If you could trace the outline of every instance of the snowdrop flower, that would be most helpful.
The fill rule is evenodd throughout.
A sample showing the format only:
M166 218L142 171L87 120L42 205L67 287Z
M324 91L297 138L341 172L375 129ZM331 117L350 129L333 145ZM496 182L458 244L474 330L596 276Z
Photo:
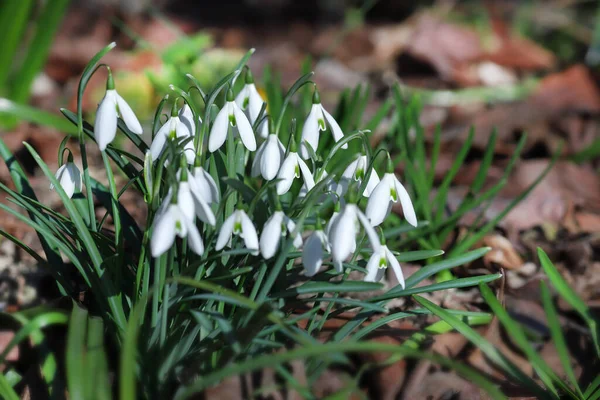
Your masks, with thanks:
M374 251L367 264L367 274L364 279L366 282L379 282L390 264L397 278L399 283L404 290L405 286L405 282L399 262L385 244L382 244L378 250Z
M312 189L315 184L313 176L307 165L300 157L297 152L295 142L293 138L289 139L292 140L289 153L283 162L277 176L280 180L277 184L277 194L282 195L288 192L292 185L294 179L300 177L301 175L308 190Z
M208 204L218 203L220 199L219 191L215 181L209 173L197 163L189 180L192 190L199 193Z
M158 257L167 251L173 244L176 236L182 238L187 237L190 248L198 255L202 255L204 251L204 245L202 239L194 221L188 218L178 203L180 198L173 197L165 208L156 218L151 239L151 253L154 258Z
M319 218L317 218L317 223L314 232L309 236L304 245L302 256L302 260L306 276L311 277L315 275L319 270L322 264L325 251L330 252L330 246L326 235L322 228L321 223Z
M318 91L315 89L313 96L312 103L313 103L302 130L301 154L303 159L307 159L311 156L305 143L309 144L316 153L319 142L320 131L324 131L327 124L336 142L340 140L344 135L339 125L332 116L325 110L321 104L320 97ZM344 145L342 148L346 149L348 145Z
M188 107L189 113L185 109L186 105L179 113L176 108L176 104L174 104L171 112L171 116L163 126L158 130L150 147L150 151L152 155L153 161L156 161L162 153L166 145L167 139L174 140L176 139L183 140L194 135L195 128L193 122L193 116L189 117L191 111ZM193 164L195 160L195 149L193 140L189 140L184 147L184 151L188 164Z
M239 108L245 111L250 123L253 125L258 117L264 101L260 94L258 92L251 72L248 69L245 78L245 85L235 99L235 102Z
M234 101L233 97L233 93L230 88L227 94L226 102L222 109L218 113L210 132L209 136L208 147L210 152L214 152L220 148L226 140L230 125L238 128L239 135L244 146L250 151L256 151L256 141L252 127L245 114Z
M263 258L268 259L272 258L275 254L278 248L282 236L284 236L288 233L293 234L295 227L295 223L280 210L276 210L273 214L267 221L264 226L260 239L260 251ZM300 234L296 233L292 244L297 248L302 247L302 238Z
M356 235L362 225L369 239L374 250L379 249L379 240L375 231L364 213L360 210L356 204L356 193L352 194L352 190L349 190L351 195L347 203L333 221L329 233L328 237L331 248L332 256L336 268L355 251L356 245Z
M187 126L188 130L191 132L191 136L194 136L196 131L196 125L194 119L193 113L191 109L186 102L183 107L179 111L178 116L181 122L182 123ZM198 116L200 124L202 123L202 118Z
M281 163L285 155L285 148L279 139L276 134L271 133L268 137L266 141L261 144L257 151L252 164L252 169L251 173L253 177L260 175L266 180L271 180L275 178L280 169Z
M62 188L70 199L76 191L81 193L82 187L82 179L81 174L79 170L74 162L72 162L72 157L69 153L69 161L60 167L57 171L55 175L56 179L58 180ZM50 190L54 190L54 186L51 182L50 186Z
M349 164L342 174L337 187L337 192L340 197L343 197L347 191L349 185L352 181L356 181L359 187L366 176L368 165L367 157L364 155L359 155L354 161ZM374 169L372 169L367 185L363 193L363 197L369 197L374 189L380 181L379 177Z
M379 226L391 212L392 204L400 201L406 220L413 226L417 227L417 218L409 195L404 187L395 176L393 166L389 157L388 162L387 171L372 192L367 204L366 215L370 219L372 226Z
M116 135L117 127L117 118L120 116L129 130L134 133L139 135L143 133L141 125L131 108L123 98L119 95L115 89L112 73L108 68L108 78L106 88L106 94L99 104L96 116L94 131L95 138L101 151L104 151L109 143L113 141Z
M206 200L204 195L194 179L189 179L189 175L185 163L185 159L183 158L181 169L177 173L177 177L179 181L177 196L177 204L185 216L193 222L197 216L203 222L214 226L216 222L215 216L210 206ZM172 193L171 189L165 198L165 202L169 200Z
M258 254L259 246L257 233L252 221L251 221L246 212L241 209L236 209L224 222L218 236L215 250L219 251L225 247L229 243L230 243L234 234L242 238L247 249L251 250L254 255Z

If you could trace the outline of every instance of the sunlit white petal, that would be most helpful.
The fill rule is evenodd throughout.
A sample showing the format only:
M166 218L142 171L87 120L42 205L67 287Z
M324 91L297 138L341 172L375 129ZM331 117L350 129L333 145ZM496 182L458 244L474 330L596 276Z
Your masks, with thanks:
M116 102L118 109L120 115L128 129L132 132L139 135L143 133L142 127L134 112L125 100L116 92Z
M215 248L218 251L224 248L231 239L236 221L236 216L238 215L234 212L224 221L219 232Z
M246 116L240 108L233 102L231 102L231 105L240 137L241 140L245 147L250 151L256 151L256 139L253 132L252 127Z
M282 211L276 211L266 222L263 228L260 239L260 251L263 258L268 259L272 258L275 254L278 248L282 233L282 226L284 215Z
M108 145L113 141L116 135L117 123L117 115L116 98L117 94L115 90L107 90L105 96L100 103L97 111L94 129L95 138L101 151L104 151Z
M222 109L218 113L216 118L210 131L208 143L208 148L210 152L214 152L220 148L224 143L226 139L229 127L229 112L230 106L227 102Z

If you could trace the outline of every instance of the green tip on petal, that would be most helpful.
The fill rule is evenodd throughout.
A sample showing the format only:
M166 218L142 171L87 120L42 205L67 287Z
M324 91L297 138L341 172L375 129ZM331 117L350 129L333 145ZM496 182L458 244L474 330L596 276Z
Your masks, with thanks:
M248 69L245 78L245 83L248 84L254 84L254 79L250 69Z
M380 228L378 228L378 231L380 239L380 244L382 245L386 245L386 239L383 230Z
M341 209L341 201L338 200L334 205L334 212L335 212L339 213Z
M297 144L294 135L291 135L290 138L290 142L289 149L290 147L290 152L294 152L297 153Z
M108 73L108 75L106 87L107 90L114 90L115 88L115 86L113 76L110 67L107 67Z
M234 96L233 92L231 88L229 88L226 95L226 100L227 102L231 102L234 101Z
M319 104L321 103L320 96L318 91L315 86L315 90L313 94L312 101L313 104Z
M317 217L316 220L315 226L315 230L323 230L322 222L320 217Z
M73 156L71 151L67 149L68 150L67 163L73 163L74 161Z
M196 155L194 163L194 167L200 167L202 166L201 161L201 156L200 154L196 154Z
M355 204L358 202L358 198L359 186L357 182L356 181L352 181L348 189L347 196L347 200L349 204Z
M272 117L270 115L268 118L268 130L269 134L275 134L275 124Z

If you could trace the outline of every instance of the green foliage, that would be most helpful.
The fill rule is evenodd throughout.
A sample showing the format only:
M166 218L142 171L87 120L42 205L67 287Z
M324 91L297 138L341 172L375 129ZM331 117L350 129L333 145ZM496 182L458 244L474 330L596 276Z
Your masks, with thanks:
M538 398L549 399L569 398L574 399L596 399L600 394L600 379L596 379L592 382L579 382L576 377L572 365L568 347L550 291L545 281L541 281L541 299L546 315L550 336L558 354L566 379L556 374L537 352L521 324L513 319L486 284L480 283L481 294L493 313L514 343L527 358L531 364L539 381L533 379L526 375L493 345L475 331L448 312L425 299L416 296L415 300L461 333L482 351L493 364L512 381L517 382ZM598 346L598 321L589 308L560 275L544 251L538 247L538 256L549 281L559 294L579 315L587 326L591 341L590 345L594 347L595 365L600 361L600 352ZM585 391L580 388L587 384Z
M16 189L0 186L19 209L0 204L0 208L37 231L46 257L36 256L51 273L63 295L74 299L67 336L66 375L62 381L71 398L93 398L95 388L102 399L118 391L122 399L178 397L183 399L233 375L273 366L285 384L311 398L310 386L302 388L283 367L291 360L304 359L308 381L313 383L329 365L350 364L349 353L384 351L395 357L427 359L453 368L488 391L493 398L502 398L498 389L480 374L453 361L421 351L420 346L428 335L455 329L482 343L470 326L489 322L490 314L444 310L418 297L421 308L391 312L389 304L393 299L442 290L476 286L496 280L500 274L469 277L419 286L426 279L482 257L489 248L469 250L502 216L467 233L440 261L441 247L464 213L490 202L504 184L524 142L520 144L501 183L482 193L486 173L492 161L495 136L487 147L481 169L467 197L453 216L444 214L449 188L472 144L472 133L431 202L435 168L441 145L438 131L430 161L426 161L424 132L418 121L420 110L417 99L404 100L397 89L368 122L362 118L371 94L367 86L342 93L335 116L345 134L336 144L327 131L309 161L316 178L314 187L301 197L302 184L295 182L289 192L278 197L272 191L277 182L252 179L249 174L251 156L231 133L222 149L209 154L205 143L224 97L222 93L230 88L240 91L250 50L233 71L205 92L200 81L187 74L192 89L170 84L171 98L165 95L158 108L152 129L154 139L164 111L185 101L193 113L196 135L169 142L155 164L145 156L149 146L120 119L117 127L137 150L133 155L112 144L101 154L109 182L103 184L89 174L86 149L95 139L94 127L83 119L81 101L88 82L112 44L97 54L84 70L78 89L77 111L62 110L67 121L75 125L81 152L85 190L70 197L39 154L26 143L26 148L58 194L65 208L63 215L37 201L28 179L11 152L0 140L0 155L9 167ZM376 248L368 245L367 234L359 235L353 255L343 263L341 273L329 268L309 278L302 274L301 253L294 248L294 235L318 227L317 219L331 217L334 200L328 185L350 164L349 154L365 154L369 167L357 193L363 193L373 168L382 172L385 160L377 155L386 150L406 165L406 184L412 192L420 222L418 229L400 223L393 214L381 232L399 263L421 261L426 264L401 285L385 289L380 283L351 281L351 272L366 273L367 261ZM162 217L178 185L179 156L187 143L193 143L198 156L195 161L216 180L222 199L210 209L216 217L216 228L207 223L194 223L204 241L202 256L193 251L189 237L176 241L167 252L151 258L151 240L156 233L156 220ZM266 259L255 255L234 239L231 249L216 250L217 237L225 221L242 204L257 225L262 227L272 211L279 207L296 223L287 236L283 236L275 257ZM266 111L275 121L273 129L290 152L312 104L312 73L305 67L306 73L284 94L274 73L265 73L268 106L262 108L252 130L257 131ZM363 341L368 334L389 321L432 314L444 317L399 347ZM146 221L136 221L120 201L125 190L134 190L146 203ZM371 149L365 125L374 131L392 110L393 136L387 137L379 149ZM346 312L356 313L324 343L316 339L328 319ZM14 397L14 377L6 372L0 380L0 389L6 398ZM487 346L488 353L503 366L511 367L501 354ZM35 325L18 337L33 339L42 327ZM530 379L509 368L522 383L536 388ZM33 250L5 232L5 236L34 255ZM85 288L86 302L79 305L80 286ZM369 326L366 322L378 314L388 314ZM114 176L125 178L126 183L120 188ZM107 378L113 370L117 372L113 383ZM364 207L367 198L361 198L357 207Z

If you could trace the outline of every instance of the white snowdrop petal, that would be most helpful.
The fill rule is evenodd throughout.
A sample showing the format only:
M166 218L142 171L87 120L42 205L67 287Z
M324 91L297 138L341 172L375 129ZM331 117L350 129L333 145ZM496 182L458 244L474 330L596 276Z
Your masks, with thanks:
M194 196L195 205L194 203L196 216L202 221L214 227L216 223L216 218L212 210L209 205L201 195Z
M224 221L221 227L217 240L215 248L218 251L224 248L226 244L230 241L233 233L235 222L236 216L236 212L234 212Z
M246 248L254 251L253 254L255 253L257 254L259 249L259 245L257 233L253 223L244 211L238 211L241 215L242 234L245 244Z
M371 172L367 185L363 193L364 198L365 197L370 197L371 194L380 181L380 179L377 173L373 168Z
M389 264L392 268L396 276L399 283L404 290L405 286L405 282L402 270L400 265L398 261L391 251L386 247L388 246L382 246Z
M116 102L118 106L119 113L125 124L129 130L135 134L142 135L143 131L142 127L138 119L133 111L126 101L116 92Z
M177 203L182 213L186 219L194 221L195 217L195 205L193 196L191 192L190 187L188 182L180 182L178 191L177 196Z
M335 269L338 273L342 273L343 271L343 261L335 261L334 259L333 264Z
M82 180L82 176L80 171L73 163L73 167L72 174L74 182L75 190L77 192L81 192L83 184Z
M171 119L169 119L158 131L155 136L151 144L150 148L150 152L152 156L152 161L156 161L160 156L163 150L170 131L171 123Z
M386 217L388 206L390 203L390 187L385 175L384 177L370 194L366 209L366 215L369 219L372 226L377 226L381 224Z
M368 262L366 267L367 273L364 278L364 281L369 282L378 282L377 276L379 271L379 265L381 256L379 251L372 254Z
M298 156L297 157L297 162L299 166L304 181L306 185L308 190L311 190L315 185L315 183L313 175L306 163Z
M214 152L220 148L224 143L226 139L229 127L228 103L219 111L219 112L210 131L208 143L208 148L210 152Z
M235 102L240 109L244 110L245 108L245 104L244 104L249 97L249 85L245 84L235 99Z
M302 140L300 147L300 153L303 159L307 159L311 157L305 145L306 141L313 149L316 153L318 146L320 133L318 121L319 116L323 114L317 111L319 110L319 105L313 105L311 109L303 127L301 136Z
M337 142L344 137L344 135L339 125L332 115L323 108L322 107L322 111L329 126L331 130L331 132L334 138L335 142ZM347 143L342 146L343 149L347 149Z
M153 257L158 257L167 251L173 244L176 236L175 227L176 222L173 215L170 211L172 206L170 206L165 212L157 217L152 234L151 241L151 252Z
M351 205L348 205L335 220L331 230L330 241L333 260L338 262L342 262L352 253L352 244L355 240L356 232L356 215L355 210L351 208Z
M256 139L253 132L252 127L246 116L240 108L234 103L232 105L234 116L236 120L236 125L238 129L241 140L245 147L250 151L256 151Z
M356 207L356 214L364 229L371 243L371 245L374 250L380 248L380 240L376 232L368 219L356 205L351 205Z
M323 246L321 240L315 231L306 241L303 250L302 255L302 259L303 265L305 269L305 276L311 277L315 275L319 270L322 264L323 258Z
M293 236L296 225L293 220L286 216L284 219L287 230L291 236L292 234ZM293 244L296 248L298 248L302 247L303 242L301 233L297 233L294 237Z
M295 170L297 163L298 158L296 153L290 153L284 160L278 173L277 178L280 179L277 183L277 194L282 195L288 192L292 185L293 181L295 177Z
M55 176L56 180L60 182L62 176L66 168L66 164L64 164L56 171ZM49 185L50 190L54 189L54 184L52 183L50 183L50 187Z
M268 118L264 118L260 124L259 125L257 129L258 136L263 139L265 139L268 137L269 133L268 122Z
M220 196L218 188L216 183L213 178L207 171L202 168L201 171L201 175L204 179L205 182L209 189L211 196L212 201L208 201L209 203L213 203L221 201L220 200Z
M281 163L281 154L278 142L278 138L274 135L270 135L270 136L267 140L265 148L264 146L264 151L261 157L260 166L260 170L263 177L267 180L271 180L276 177L280 167Z
M193 251L198 255L202 255L204 252L204 246L203 241L197 228L194 222L186 219L182 222L186 225L187 231L188 244Z
M412 202L408 193L404 186L395 178L395 188L397 193L406 219L412 226L417 227L417 220L415 211Z
M61 175L60 182L62 188L69 198L72 198L75 190L75 183L73 177L71 167L68 162L66 167Z
M195 136L196 125L194 121L193 113L189 105L185 104L179 111L178 115L181 122L185 126L192 136Z
M248 89L249 96L248 113L251 124L254 124L256 120L259 116L260 111L262 108L264 101L258 92L254 84L250 84Z
M260 251L263 258L268 259L272 258L275 254L278 248L282 233L281 229L283 218L283 213L280 211L276 211L266 222L263 228L260 239Z
M115 96L116 92L113 90L107 90L106 94L98 108L94 128L94 132L95 138L101 151L104 151L108 145L113 141L116 135L117 125L117 113Z

